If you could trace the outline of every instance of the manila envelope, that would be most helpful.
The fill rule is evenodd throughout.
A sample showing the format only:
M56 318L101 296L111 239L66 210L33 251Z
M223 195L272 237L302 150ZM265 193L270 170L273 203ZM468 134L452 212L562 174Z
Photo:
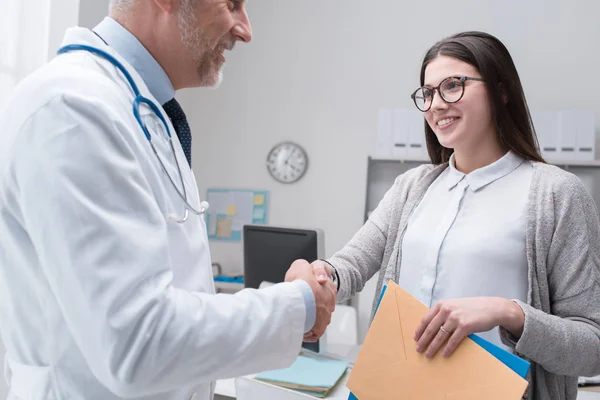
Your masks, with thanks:
M388 399L427 400L520 400L528 386L528 382L480 346L468 338L464 339L452 355L446 358L441 356L441 350L431 360L416 351L416 342L413 338L417 327L428 308L390 280L347 382L347 386L359 400L384 400Z

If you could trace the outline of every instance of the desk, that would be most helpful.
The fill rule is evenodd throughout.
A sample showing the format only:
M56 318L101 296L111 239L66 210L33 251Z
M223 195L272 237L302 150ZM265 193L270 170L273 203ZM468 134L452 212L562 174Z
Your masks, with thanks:
M600 389L597 387L583 387L579 389L578 394L577 400L600 400Z
M236 379L228 379L217 381L215 392L215 400L226 400L237 399L236 386ZM360 346L341 345L329 344L330 355L348 360L353 364L357 357ZM348 400L349 389L345 386L351 370L351 366L342 379L326 399L329 400ZM577 400L600 400L600 386L588 386L579 388ZM273 385L265 384L263 385L271 387L273 395L266 397L261 397L261 400L285 400L284 392L286 390ZM289 398L295 399L308 398L312 399L314 397L307 397L293 396ZM243 379L251 378L253 375L243 378L236 378Z
M235 380L234 378L230 379L217 380L215 389L215 393L214 400L227 400L236 399L236 395Z
M600 393L600 385L595 385L597 386L593 386L581 387L579 390L581 393L582 391L587 392Z

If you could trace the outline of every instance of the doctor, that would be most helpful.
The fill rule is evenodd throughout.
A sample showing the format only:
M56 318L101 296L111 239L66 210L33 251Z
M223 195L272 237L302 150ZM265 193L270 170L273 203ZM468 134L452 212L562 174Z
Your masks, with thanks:
M4 371L10 387L9 399L212 399L213 380L288 366L297 356L305 332L323 333L334 307L335 286L328 278L317 280L308 262L295 262L286 275L286 282L261 291L245 290L235 295L215 295L206 229L201 216L207 205L200 200L191 167L191 135L185 116L173 95L180 88L218 85L225 50L231 50L237 41L249 42L252 30L242 0L113 0L110 16L92 31L79 28L68 30L59 56L21 83L0 119L0 329L7 352Z

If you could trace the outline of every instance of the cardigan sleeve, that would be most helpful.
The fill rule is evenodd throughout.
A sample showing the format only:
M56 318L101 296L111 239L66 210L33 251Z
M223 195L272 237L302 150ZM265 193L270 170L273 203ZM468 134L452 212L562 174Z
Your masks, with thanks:
M519 339L513 337L506 331L501 329L503 340L507 345L513 345L517 351L540 365L549 372L569 376L594 376L600 374L600 226L596 204L579 179L572 174L562 173L554 177L552 195L540 200L553 203L551 208L539 203L537 221L535 246L549 249L545 260L538 255L537 263L546 263L546 276L537 276L537 280L547 280L538 286L540 292L547 287L548 293L540 293L542 298L550 298L549 313L519 301L525 313L525 321L523 333ZM553 208L555 215L540 215Z
M427 164L412 169L397 177L393 185L386 193L376 208L362 227L357 231L346 245L332 256L328 261L337 270L340 280L340 287L337 297L338 303L347 300L362 290L367 281L381 269L385 251L388 241L395 241L398 231L396 227L390 226L394 213L401 212L407 199L408 194L418 180L431 170L431 165Z
M353 297L356 293L361 291L366 283L381 267L384 251L388 237L388 224L391 216L393 205L398 195L401 176L396 179L394 184L388 191L362 227L357 231L346 245L328 260L335 268L338 273L340 281L340 288L337 295L337 301L341 302Z

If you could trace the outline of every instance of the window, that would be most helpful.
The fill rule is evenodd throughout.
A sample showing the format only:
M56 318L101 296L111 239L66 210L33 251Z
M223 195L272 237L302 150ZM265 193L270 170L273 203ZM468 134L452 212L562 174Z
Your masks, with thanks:
M4 105L9 93L13 90L16 83L17 75L17 54L19 10L21 6L21 2L14 1L10 1L3 6L3 10L0 14L0 106L0 110Z
M15 87L21 79L31 73L45 62L48 44L49 4L48 0L20 0L18 1L9 1L4 4L0 13L0 110L5 105Z

